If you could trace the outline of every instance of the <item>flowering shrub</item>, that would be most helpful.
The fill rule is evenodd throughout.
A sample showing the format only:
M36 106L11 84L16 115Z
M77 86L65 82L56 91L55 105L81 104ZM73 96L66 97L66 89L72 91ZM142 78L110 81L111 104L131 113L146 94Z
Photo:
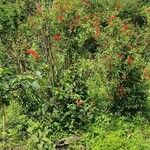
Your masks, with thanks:
M114 99L113 110L117 110L125 112L125 111L130 112L139 110L143 109L145 104L147 92L145 81L142 79L142 75L143 69L146 65L146 63L144 63L144 58L139 52L137 49L139 49L143 47L143 45L137 43L133 40L133 36L135 39L136 33L135 33L127 26L123 26L120 30L116 31L116 35L113 35L116 37L109 38L110 44L104 53L105 58L109 54L111 61L107 62L107 60L104 60L104 65L108 71L109 72L105 72L108 74L108 83L112 89L111 89L114 94ZM136 44L138 44L138 48L134 48ZM132 46L134 43L134 47ZM119 33L122 32L124 33Z
M26 49L25 54L30 55L37 59L41 58L40 57L39 54L35 51L31 49L28 50L27 51Z
M138 111L144 112L145 107L147 100L148 90L147 85L149 82L149 70L150 42L149 38L150 14L148 2L139 0L127 1L119 1L99 0L67 0L42 1L24 0L23 2L13 1L7 1L2 0L0 3L0 45L1 48L0 61L1 66L13 70L15 77L12 84L18 87L8 100L10 101L14 99L22 106L23 112L28 118L38 121L44 127L51 129L46 135L52 134L54 130L73 132L77 129L85 129L88 124L93 122L95 115L102 111L108 111L134 114ZM1 85L1 91L6 89Z

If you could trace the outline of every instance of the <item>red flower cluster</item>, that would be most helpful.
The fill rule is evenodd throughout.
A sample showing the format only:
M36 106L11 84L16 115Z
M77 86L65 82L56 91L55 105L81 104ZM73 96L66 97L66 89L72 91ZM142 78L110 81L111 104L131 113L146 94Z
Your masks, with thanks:
M82 106L84 103L84 101L80 99L76 100L77 107L78 106Z
M30 55L37 59L41 58L40 57L39 54L35 51L31 49L28 50L27 51L26 49L25 54Z
M128 25L124 25L121 29L122 32L126 31L130 28L129 27Z
M130 65L134 60L132 56L128 56L127 61L128 64Z
M57 18L58 21L63 21L65 19L64 16L65 15L59 15Z
M58 34L56 34L53 36L53 40L56 41L57 41L61 40L61 36L58 32Z
M112 21L118 17L116 15L112 15L108 20L108 22L110 25Z

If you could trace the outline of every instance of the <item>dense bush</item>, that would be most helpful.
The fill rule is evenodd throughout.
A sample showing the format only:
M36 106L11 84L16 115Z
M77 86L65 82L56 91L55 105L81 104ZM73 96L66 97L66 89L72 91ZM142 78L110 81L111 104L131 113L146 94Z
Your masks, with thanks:
M2 120L0 123L0 130L3 134L0 138L2 148L9 147L17 146L16 141L20 139L19 145L23 148L25 144L30 149L54 149L54 144L60 138L66 135L80 133L88 129L93 123L97 122L96 118L102 117L101 114L110 113L124 115L133 115L137 113L146 114L149 109L149 86L150 72L149 68L150 44L149 36L150 16L149 2L144 0L122 1L115 0L111 2L108 0L56 0L52 1L48 0L42 1L38 0L8 1L1 0L0 5L0 102L2 110ZM126 139L124 128L116 132L109 126L110 133L102 140L100 136L92 143L92 149L102 147L102 149L117 149L123 146L130 150L135 141L135 149L145 149L149 148L147 142L144 142L143 133L134 133L138 136L131 138L131 142ZM108 127L104 119L99 123L98 128L102 125ZM136 140L143 136L141 147ZM15 114L13 109L16 109L17 113ZM127 124L121 120L125 126ZM15 118L11 117L13 113ZM120 129L120 126L115 127Z

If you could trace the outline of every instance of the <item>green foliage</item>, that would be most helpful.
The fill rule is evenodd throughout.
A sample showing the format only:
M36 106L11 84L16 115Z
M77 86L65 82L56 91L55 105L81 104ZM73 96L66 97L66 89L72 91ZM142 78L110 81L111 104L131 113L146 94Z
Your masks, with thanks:
M0 103L1 107L3 105L8 106L9 104L9 102L11 98L11 94L10 94L13 89L12 81L14 74L13 76L13 71L12 73L9 69L1 67L0 68Z
M87 149L95 150L99 150L99 149L103 150L108 149L113 150L117 149L121 150L126 149L132 150L135 149L148 150L149 148L150 140L149 133L150 131L149 124L145 118L144 118L140 115L138 115L129 119L130 118L124 117L118 117L117 115L117 118L111 115L103 115L103 114L98 118L97 118L96 122L90 129L89 133L87 134L83 137L83 142L80 144L84 144L84 141L88 141L87 145Z
M134 123L126 118L116 117L115 114L125 115L141 113L148 115L149 109L149 84L150 76L149 63L150 49L149 39L150 13L149 2L145 0L116 0L112 1L108 0L39 0L25 0L21 1L11 0L8 1L0 0L0 100L2 121L0 123L0 131L2 131L2 136L0 135L1 146L3 149L13 147L25 147L25 149L54 149L54 144L58 139L70 134L74 134L85 131L90 128L89 135L80 147L70 147L70 149L82 149L86 145L91 149L121 149L149 149L149 137L144 134L149 133L148 122L145 118L145 128L144 123L136 124L143 120L143 116L133 117ZM106 115L106 113L113 113L112 116Z
M84 69L82 65L78 64L74 64L73 66L64 72L61 79L60 80L59 85L58 83L56 88L55 86L53 90L54 94L54 99L55 97L54 104L53 112L57 112L57 116L55 113L56 120L55 121L60 123L65 131L69 129L70 132L77 128L82 129L91 122L91 120L93 117L94 108L92 108L92 104L88 102L90 102L90 100L88 98L88 88L86 84L86 80L88 79L89 75L87 71L85 70Z

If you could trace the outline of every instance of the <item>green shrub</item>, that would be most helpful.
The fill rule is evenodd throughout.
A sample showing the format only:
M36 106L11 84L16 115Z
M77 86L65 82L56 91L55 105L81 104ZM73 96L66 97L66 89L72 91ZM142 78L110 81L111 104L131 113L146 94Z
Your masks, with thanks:
M149 3L145 1L135 0L130 1L118 0L111 1L107 0L75 0L35 1L31 0L17 1L7 1L1 0L0 5L0 96L0 102L3 108L15 101L21 108L21 113L14 119L10 119L6 125L10 130L6 137L12 138L10 141L14 144L19 139L25 141L24 145L32 149L49 149L54 147L53 142L58 139L60 133L62 132L61 137L65 134L74 134L86 130L94 122L101 124L97 127L98 133L102 132L104 138L98 137L93 139L96 144L103 149L120 149L124 147L128 149L135 145L135 148L140 149L145 145L144 149L147 145L147 141L144 142L143 133L136 133L128 142L125 131L119 126L114 130L111 125L116 125L117 119L107 116L101 116L102 121L95 120L95 116L100 116L102 112L105 113L111 112L134 115L138 112L145 113L149 113L148 88L150 76L149 69L149 58L150 54L149 49L149 28L150 22L149 7ZM109 132L103 133L107 130L104 126L109 128ZM90 141L95 148L97 146ZM12 139L13 135L18 138ZM140 146L137 141L142 143ZM5 118L3 114L3 123ZM120 120L125 125L124 121ZM15 123L16 127L13 129Z

